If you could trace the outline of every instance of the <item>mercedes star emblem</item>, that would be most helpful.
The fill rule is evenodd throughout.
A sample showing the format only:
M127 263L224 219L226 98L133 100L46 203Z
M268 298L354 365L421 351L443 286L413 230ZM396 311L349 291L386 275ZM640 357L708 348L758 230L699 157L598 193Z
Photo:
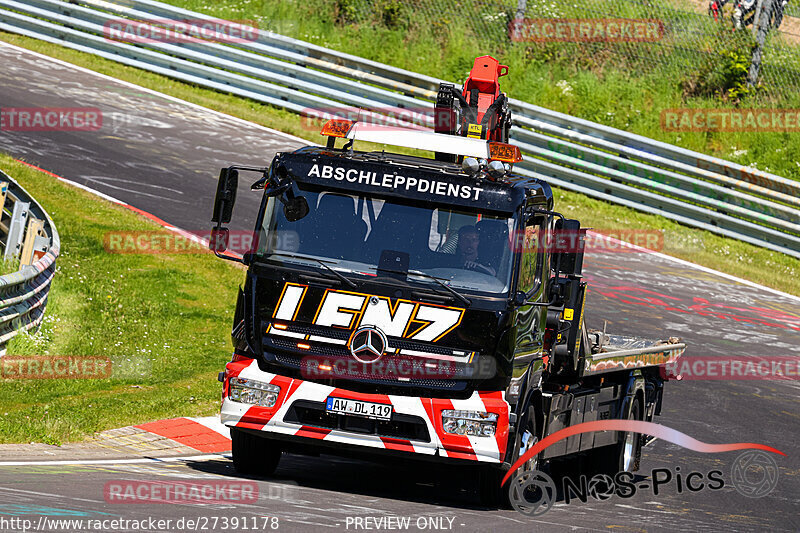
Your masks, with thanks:
M365 326L356 330L352 335L348 343L348 347L353 357L358 361L362 363L373 363L382 357L388 345L387 339L384 333L374 326Z

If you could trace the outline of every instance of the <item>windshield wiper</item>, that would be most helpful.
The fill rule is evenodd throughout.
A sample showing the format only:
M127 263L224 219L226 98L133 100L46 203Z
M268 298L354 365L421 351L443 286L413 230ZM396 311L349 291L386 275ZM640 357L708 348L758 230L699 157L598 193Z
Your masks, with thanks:
M333 274L352 289L357 288L357 284L339 272L327 265L325 261L311 257L300 255L277 252L274 252L270 255L275 255L298 259L309 260L317 262L321 266Z
M463 295L448 285L444 283L438 278L429 274L416 270L410 270L406 271L400 270L394 270L381 268L378 270L385 272L404 275L411 274L433 280L435 282L450 293L457 299L467 306L471 306L471 301Z

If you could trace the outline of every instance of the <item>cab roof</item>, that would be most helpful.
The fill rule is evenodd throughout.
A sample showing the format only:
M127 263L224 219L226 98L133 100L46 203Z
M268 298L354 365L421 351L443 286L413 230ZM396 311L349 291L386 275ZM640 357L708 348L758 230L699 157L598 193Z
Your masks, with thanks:
M370 152L310 146L289 153L277 154L276 165L283 165L296 181L309 185L326 188L345 189L349 192L371 195L401 197L428 202L449 204L467 208L512 213L523 203L532 202L542 206L552 206L552 192L549 185L541 180L510 173L501 180L492 180L484 175L470 176L462 170L461 165L417 156L380 152Z

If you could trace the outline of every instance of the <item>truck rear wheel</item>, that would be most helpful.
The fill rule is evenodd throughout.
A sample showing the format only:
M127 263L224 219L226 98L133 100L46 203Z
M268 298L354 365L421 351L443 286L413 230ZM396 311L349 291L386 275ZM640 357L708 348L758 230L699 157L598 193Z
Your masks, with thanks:
M599 474L604 474L612 477L621 471L631 472L638 471L641 453L641 434L629 432L619 432L618 440L616 444L602 447L592 451L584 460L585 467L584 472L590 475ZM627 416L627 420L641 420L643 411L640 397L635 397Z
M282 451L276 442L237 428L231 428L233 466L238 473L265 476L271 475L276 469L280 459Z
M619 452L620 458L620 471L633 472L638 471L640 467L641 451L641 434L632 432L627 432L622 435ZM634 399L628 419L631 420L642 420L643 409L640 398L638 396Z
M637 471L639 467L641 451L641 434L630 432L619 432L619 439L617 444L599 450L605 454L601 467L607 474L612 476L621 471L632 472ZM642 416L643 410L640 398L637 395L634 399L627 417L628 420L641 420Z

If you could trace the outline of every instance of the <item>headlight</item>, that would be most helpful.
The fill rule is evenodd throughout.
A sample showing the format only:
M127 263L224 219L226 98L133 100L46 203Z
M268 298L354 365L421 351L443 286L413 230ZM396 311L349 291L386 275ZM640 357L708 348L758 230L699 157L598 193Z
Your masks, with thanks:
M494 413L481 412L475 411L449 410L442 411L442 420L445 432L447 433L480 437L489 437L494 436L496 429L498 415Z
M244 378L235 377L230 379L229 400L241 403L270 407L274 407L280 392L280 387L270 384Z

